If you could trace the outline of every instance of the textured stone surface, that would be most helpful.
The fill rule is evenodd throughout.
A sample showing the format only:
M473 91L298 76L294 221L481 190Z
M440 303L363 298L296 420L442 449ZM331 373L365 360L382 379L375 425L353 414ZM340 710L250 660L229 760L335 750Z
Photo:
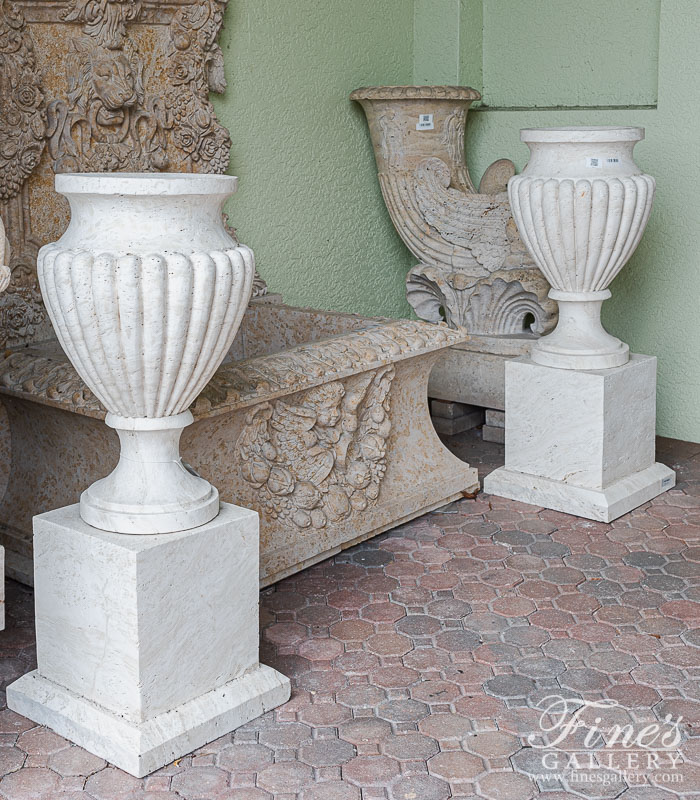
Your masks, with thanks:
M188 800L447 800L452 797L504 800L541 796L545 799L621 797L625 800L678 800L693 797L700 760L700 699L697 688L700 619L696 575L681 576L683 587L646 589L656 597L651 605L625 605L646 577L678 575L680 565L697 563L700 469L700 455L685 456L684 445L658 442L680 475L677 488L608 526L484 495L457 503L402 526L262 591L262 661L290 674L294 688L290 702L139 782L5 709L0 711L0 799L5 800ZM551 781L527 735L540 731L538 703L551 694L594 701L616 700L621 707L595 711L609 722L644 724L682 715L683 783L665 784L642 769L639 784L584 785L568 772ZM4 684L34 666L31 592L11 581L8 585L8 627L0 638L0 673ZM458 454L487 471L502 461L502 449L467 433L450 442ZM406 616L377 619L367 608L401 605ZM608 579L619 588L600 596L584 590ZM404 676L404 684L390 679L374 686L373 675ZM418 625L408 633L398 628L407 618ZM318 614L321 606L336 609L341 616ZM448 554L448 561L432 559L436 548ZM527 530L529 539L500 535ZM506 574L506 580L494 580L494 569ZM456 615L444 615L451 603Z
M464 159L464 138L469 106L481 95L470 87L440 86L400 87L367 87L353 92L351 98L361 103L368 120L382 193L396 230L419 263L408 273L406 297L420 318L436 323L444 317L450 325L467 327L471 334L468 352L454 349L431 377L431 390L437 399L502 409L504 361L508 358L527 351L537 335L553 329L558 309L547 295L549 285L534 265L516 232L505 189L514 168L511 161L501 158L486 169L477 191ZM455 434L461 431L456 421L439 420L436 426L441 433Z
M466 338L464 333L423 322L373 320L353 315L292 308L278 303L254 301L245 315L229 356L191 409L196 421L184 430L181 450L184 460L215 485L223 499L257 511L261 520L261 582L264 586L332 553L340 547L443 504L477 488L476 471L454 458L439 440L429 420L424 386L432 366L448 346ZM77 375L55 341L40 347L9 354L0 367L0 388L10 421L12 469L0 505L0 537L6 544L11 575L31 583L31 516L73 503L88 484L109 472L119 454L114 433L99 420L105 411ZM9 443L0 425L0 449ZM381 565L360 562L357 567Z
M536 363L564 369L597 370L625 365L629 356L629 347L605 331L600 322L601 303L611 295L607 288L629 259L641 239L651 211L655 190L655 180L642 172L633 159L633 146L644 137L644 129L631 127L539 128L521 130L521 140L530 147L531 157L523 173L509 180L508 193L515 221L525 246L552 286L550 297L559 302L559 322L554 332L541 339L532 348L532 358Z
M542 365L529 358L517 359L506 364L506 402L509 424L506 433L506 465L485 478L484 490L519 501L540 504L550 509L608 522L641 505L675 484L675 472L655 460L656 362L655 357L633 354L623 366L607 369L562 369ZM522 396L530 398L528 403L521 403Z
M258 518L253 511L224 503L216 520L189 531L157 536L129 536L93 529L80 519L77 504L35 518L37 592L35 597L38 669L22 677L6 689L9 707L45 725L139 777L264 713L289 698L289 679L259 664L258 607ZM53 732L39 728L22 734L17 743L30 755L48 755L69 745Z

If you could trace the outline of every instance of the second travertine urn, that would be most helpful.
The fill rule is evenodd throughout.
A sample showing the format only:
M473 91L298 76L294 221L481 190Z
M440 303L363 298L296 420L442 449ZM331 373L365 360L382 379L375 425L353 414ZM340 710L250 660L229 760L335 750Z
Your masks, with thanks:
M225 200L235 191L237 178L223 175L150 173L58 174L55 189L68 198L71 208L71 224L58 242L43 247L38 256L38 272L43 297L60 343L81 377L109 412L105 421L120 434L121 457L115 471L83 492L80 503L81 518L93 527L122 533L149 534L187 530L207 523L219 513L219 492L181 460L178 449L181 432L193 419L189 408L219 366L233 342L252 292L254 269L253 252L234 241L224 227L221 212Z
M556 323L556 304L547 298L549 286L522 244L511 214L506 187L515 167L509 159L499 159L486 170L477 189L472 181L465 159L465 130L469 107L482 96L468 86L386 86L356 89L350 96L362 105L368 120L383 197L395 228L419 263L408 273L405 296L420 318L436 323L444 318L452 327L464 327L473 335L483 337L533 337L550 331Z
M532 348L531 359L538 364L567 369L607 369L627 364L630 347L605 331L600 320L602 302L611 296L608 286L628 261L641 239L651 211L655 189L655 178L644 174L634 161L633 150L636 143L644 138L644 129L636 127L566 127L521 130L521 139L530 147L531 159L522 173L509 179L508 188L513 214L523 241L552 287L549 297L559 303L559 322L553 333L538 340Z

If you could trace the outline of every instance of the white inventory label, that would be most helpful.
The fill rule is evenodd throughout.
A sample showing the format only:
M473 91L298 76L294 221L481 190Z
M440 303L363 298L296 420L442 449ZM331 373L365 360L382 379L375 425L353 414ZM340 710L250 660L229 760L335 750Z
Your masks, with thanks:
M418 122L416 126L416 130L434 130L434 121L433 114L420 114L419 117Z
M588 157L585 162L587 167L592 168L602 168L603 164L603 159L599 157Z

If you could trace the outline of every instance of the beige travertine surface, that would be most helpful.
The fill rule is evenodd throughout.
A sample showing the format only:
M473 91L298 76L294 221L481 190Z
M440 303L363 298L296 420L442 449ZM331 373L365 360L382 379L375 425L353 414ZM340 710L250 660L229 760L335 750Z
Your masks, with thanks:
M452 500L477 486L476 471L449 453L436 436L428 414L427 389L429 371L448 347L468 339L465 333L422 322L376 320L254 301L244 318L231 354L239 359L226 361L192 407L195 421L183 434L181 450L184 459L218 487L222 499L261 513L261 584L267 585L341 549ZM101 422L105 411L75 373L55 341L9 354L0 364L0 394L7 411L15 455L0 506L0 542L7 547L9 572L24 581L31 582L31 516L75 501L84 486L113 469L119 453L116 435Z
M644 174L634 160L633 149L644 136L644 128L593 126L552 128L522 129L521 137L532 153L524 172L509 181L508 192L518 229L531 255L551 284L550 298L559 302L559 321L556 329L533 346L532 359L537 363L558 368L588 370L612 368L624 365L629 360L629 347L605 331L600 322L601 305L610 296L609 285L631 257L642 237L651 212L655 191L655 178Z
M470 176L464 153L464 140L469 106L481 95L469 86L388 86L357 89L350 97L361 103L368 120L383 197L395 227L407 247L419 261L406 278L407 298L420 318L436 323L444 318L451 326L462 326L473 336L470 352L454 352L431 380L431 396L494 408L502 408L504 355L494 351L491 338L535 341L538 335L549 332L556 324L557 305L547 297L549 285L521 242L511 212L505 185L514 173L512 161L500 158L486 170L477 189ZM477 385L472 381L475 368L481 375Z

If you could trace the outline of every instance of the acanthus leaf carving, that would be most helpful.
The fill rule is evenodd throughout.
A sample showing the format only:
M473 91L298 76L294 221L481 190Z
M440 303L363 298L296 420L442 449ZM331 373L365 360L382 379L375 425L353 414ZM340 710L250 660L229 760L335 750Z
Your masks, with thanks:
M475 335L501 336L530 334L541 335L551 332L556 322L557 304L548 298L548 285L539 277L534 278L529 270L498 271L485 278L469 280L462 272L447 273L436 267L418 265L411 270L407 278L407 293L416 312L420 317L432 322L441 322L444 313L446 322L453 327L462 327Z
M241 454L243 479L256 489L263 510L273 518L289 521L301 529L318 529L343 520L375 503L379 496L382 479L386 470L386 445L391 428L390 413L390 391L395 372L393 365L310 389L293 398L293 403L282 399L257 405L247 414L246 423L237 444Z

